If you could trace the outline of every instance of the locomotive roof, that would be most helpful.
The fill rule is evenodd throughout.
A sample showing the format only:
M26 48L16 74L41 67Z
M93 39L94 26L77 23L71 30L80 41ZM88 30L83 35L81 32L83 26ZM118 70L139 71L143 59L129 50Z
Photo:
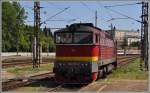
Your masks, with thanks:
M70 26L66 25L66 28L61 29L54 32L72 32L81 31L94 32L100 32L106 36L107 37L111 38L110 34L104 31L97 27L94 27L92 23L76 23L72 24Z
M92 23L76 23L72 24L70 26L66 25L66 28L61 29L54 32L61 32L64 31L62 32L67 31L92 31L90 32L97 31L102 31L100 28L94 27Z
M82 31L95 32L99 32L99 31L104 34L108 36L111 35L106 32L97 27L96 27L91 23L75 23L73 24L69 25L71 26L66 25L66 28L61 29L54 32L67 32L72 31L70 32L74 31L72 32L77 31Z

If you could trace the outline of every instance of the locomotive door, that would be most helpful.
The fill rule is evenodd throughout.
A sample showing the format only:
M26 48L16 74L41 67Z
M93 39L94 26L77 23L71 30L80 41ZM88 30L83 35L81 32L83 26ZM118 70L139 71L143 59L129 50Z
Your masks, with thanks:
M100 58L100 65L103 65L104 63L104 58L105 54L104 43L105 43L104 40L104 33L101 32L100 35L100 56L99 54Z
M99 62L101 59L101 38L100 40L101 37L99 32Z
M102 48L101 43L102 45L102 40L101 33L99 33L99 64L102 65Z

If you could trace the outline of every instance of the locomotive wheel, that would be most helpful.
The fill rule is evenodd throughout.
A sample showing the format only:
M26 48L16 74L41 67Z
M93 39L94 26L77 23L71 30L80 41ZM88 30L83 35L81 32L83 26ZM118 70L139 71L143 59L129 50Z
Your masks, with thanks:
M105 66L102 70L102 78L105 78L106 76L106 68Z
M102 69L98 71L97 80L103 77L103 70Z
M117 62L114 62L113 65L114 65L114 69L117 69Z
M109 65L108 64L105 68L105 72L107 75L109 71L108 70Z
M98 73L97 72L93 72L92 75L92 81L96 81L98 77Z

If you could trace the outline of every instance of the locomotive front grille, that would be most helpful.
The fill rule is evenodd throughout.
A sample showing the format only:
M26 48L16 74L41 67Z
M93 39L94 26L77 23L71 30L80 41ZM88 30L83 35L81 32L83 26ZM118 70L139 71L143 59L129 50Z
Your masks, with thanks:
M54 66L54 73L61 75L63 75L69 77L75 76L78 75L90 75L91 69L91 67L90 62L56 62Z

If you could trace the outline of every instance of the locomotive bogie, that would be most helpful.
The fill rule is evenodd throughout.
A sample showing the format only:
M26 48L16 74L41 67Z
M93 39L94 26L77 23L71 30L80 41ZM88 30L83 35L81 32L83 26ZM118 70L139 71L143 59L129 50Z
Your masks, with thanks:
M55 81L60 82L73 83L73 81L77 83L77 82L80 83L90 82L91 80L91 65L92 67L91 62L57 62L54 67L54 73L56 73L55 75L57 80ZM64 80L61 80L62 79Z

